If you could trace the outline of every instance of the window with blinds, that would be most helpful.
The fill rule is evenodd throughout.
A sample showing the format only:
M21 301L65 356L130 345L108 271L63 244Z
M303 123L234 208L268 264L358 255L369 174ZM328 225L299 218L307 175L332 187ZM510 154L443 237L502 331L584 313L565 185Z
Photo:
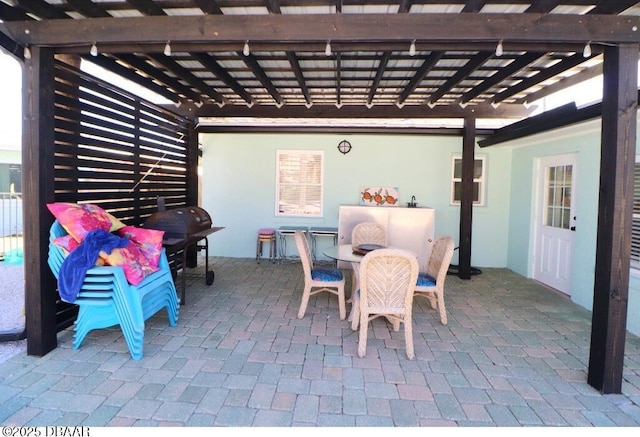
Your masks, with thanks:
M297 150L277 150L276 187L276 216L290 216L321 217L323 213L322 209L323 201L323 151Z
M475 157L473 173L474 174L473 185L473 204L479 206L484 206L485 164L486 156ZM460 155L455 155L452 159L451 203L453 205L458 205L461 203L462 191L462 159Z
M636 161L634 175L634 194L632 227L631 248L631 256L630 265L632 269L640 270L640 163Z

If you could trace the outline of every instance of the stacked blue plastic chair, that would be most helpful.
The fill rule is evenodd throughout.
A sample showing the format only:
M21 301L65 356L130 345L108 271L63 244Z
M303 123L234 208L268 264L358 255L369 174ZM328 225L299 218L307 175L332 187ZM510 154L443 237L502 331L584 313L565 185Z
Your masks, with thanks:
M75 304L80 307L75 324L74 349L78 349L86 336L91 330L120 326L131 355L134 360L140 360L143 355L145 321L162 309L166 308L170 325L176 327L180 305L164 248L159 263L159 270L149 275L139 284L135 286L128 283L122 268L114 266L97 266L88 270ZM50 230L50 237L48 263L57 280L61 266L66 256L65 251L51 242L56 238L67 234L66 230L55 220Z

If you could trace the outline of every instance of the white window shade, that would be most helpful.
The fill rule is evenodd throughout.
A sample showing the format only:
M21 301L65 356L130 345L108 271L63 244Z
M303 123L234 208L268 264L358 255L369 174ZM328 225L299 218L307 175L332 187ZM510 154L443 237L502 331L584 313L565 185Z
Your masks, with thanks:
M317 217L322 216L323 194L323 151L287 150L278 150L277 155L276 216L294 216Z

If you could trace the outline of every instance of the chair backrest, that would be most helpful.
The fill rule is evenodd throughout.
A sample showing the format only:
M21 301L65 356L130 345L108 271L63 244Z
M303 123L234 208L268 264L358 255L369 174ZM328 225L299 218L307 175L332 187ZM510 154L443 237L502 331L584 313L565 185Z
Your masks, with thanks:
M419 265L415 255L405 250L399 249L377 249L364 256L360 266L360 301L361 309L364 305L370 314L395 314L399 315L410 314L413 300L413 293L419 272Z
M305 235L302 231L295 231L294 237L295 239L297 249L302 263L305 276L306 280L311 278L311 271L313 268L313 263L307 239Z
M386 246L387 242L385 227L378 223L374 222L363 222L358 224L353 228L351 242L352 246L356 247L362 244L377 244L382 246Z
M448 236L441 236L436 239L432 248L432 251L427 264L426 273L436 279L436 284L438 284L445 280L452 258L454 250L454 242L452 237Z
M63 249L53 243L54 239L67 235L66 231L56 219L50 228L48 255L48 263L56 279L58 279L60 269L67 255Z

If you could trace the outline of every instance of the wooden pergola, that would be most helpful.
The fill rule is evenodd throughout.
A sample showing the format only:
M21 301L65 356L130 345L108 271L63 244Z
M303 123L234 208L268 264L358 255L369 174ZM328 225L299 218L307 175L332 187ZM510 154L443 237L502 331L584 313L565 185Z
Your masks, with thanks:
M47 249L50 221L46 203L74 198L73 181L60 179L60 138L61 108L72 108L80 118L84 107L79 103L84 79L57 63L62 59L78 66L80 59L92 62L161 95L175 103L164 108L177 116L186 169L182 202L196 204L197 120L202 117L303 118L456 118L464 120L463 129L414 129L413 134L459 134L463 145L463 189L460 230L460 276L470 276L473 161L477 137L487 146L503 139L557 127L557 117L527 117L531 110L528 104L555 91L603 73L605 97L595 116L602 116L600 195L589 383L604 393L618 393L621 388L626 326L638 91L637 77L640 36L640 2L621 0L568 0L450 1L371 0L357 1L301 0L187 1L152 0L74 1L18 0L0 3L0 46L24 62L23 191L25 200L24 231L27 306L28 354L43 355L56 347L55 283L47 265ZM519 123L500 129L476 129L479 118L510 118ZM582 114L577 108L562 114L567 123L576 122ZM147 209L130 201L138 222ZM68 80L74 83L62 93L66 103L61 104L60 83ZM66 147L73 143L73 135L66 135Z

